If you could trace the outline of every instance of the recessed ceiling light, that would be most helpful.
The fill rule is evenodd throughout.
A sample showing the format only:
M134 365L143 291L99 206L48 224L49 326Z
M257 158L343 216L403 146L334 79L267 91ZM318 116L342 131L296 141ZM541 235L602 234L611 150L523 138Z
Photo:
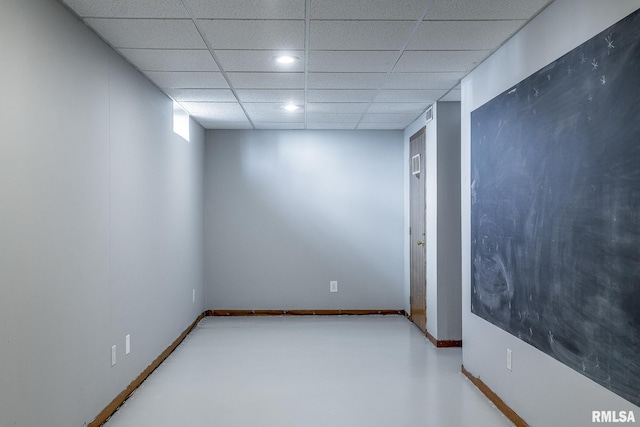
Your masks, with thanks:
M301 107L297 105L292 103L285 104L282 108L290 112L296 111L300 109Z
M299 61L299 58L295 56L291 55L279 55L274 57L273 56L273 60L279 64L286 65L292 64L293 63Z

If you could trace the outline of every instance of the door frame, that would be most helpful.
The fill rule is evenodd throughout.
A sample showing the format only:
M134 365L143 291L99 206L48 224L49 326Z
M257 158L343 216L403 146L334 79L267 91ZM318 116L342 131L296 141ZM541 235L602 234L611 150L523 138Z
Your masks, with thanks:
M409 138L409 225L409 255L410 309L409 318L423 333L427 334L426 291L426 176L425 170L426 144L426 126L424 126ZM421 140L418 144L417 152L419 156L419 171L416 177L414 169L415 150L412 146L417 139ZM417 197L422 199L422 203L416 199L414 192L416 188L423 193ZM415 187L416 182L421 185ZM416 220L422 223L416 224Z

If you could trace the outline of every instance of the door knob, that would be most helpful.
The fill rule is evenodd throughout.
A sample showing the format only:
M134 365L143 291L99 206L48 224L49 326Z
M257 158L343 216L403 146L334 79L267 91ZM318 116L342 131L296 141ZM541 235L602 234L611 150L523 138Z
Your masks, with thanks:
M423 245L426 243L423 241L419 241L418 240L417 245Z

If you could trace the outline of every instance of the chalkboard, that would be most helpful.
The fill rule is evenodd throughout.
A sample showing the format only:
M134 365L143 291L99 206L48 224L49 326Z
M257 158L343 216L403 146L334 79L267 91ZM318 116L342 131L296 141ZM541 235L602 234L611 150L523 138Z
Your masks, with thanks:
M640 14L638 10L511 88L471 113L471 312L528 343L636 405L640 405Z

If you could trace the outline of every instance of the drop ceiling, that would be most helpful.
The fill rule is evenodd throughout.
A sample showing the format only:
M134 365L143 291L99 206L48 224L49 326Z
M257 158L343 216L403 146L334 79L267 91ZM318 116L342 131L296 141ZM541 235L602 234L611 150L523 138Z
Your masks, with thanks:
M404 129L435 101L460 101L460 80L553 0L72 0L61 0L87 25L207 129ZM293 55L300 60L285 67L272 59L279 54ZM301 107L294 113L283 109L284 103L293 103Z

